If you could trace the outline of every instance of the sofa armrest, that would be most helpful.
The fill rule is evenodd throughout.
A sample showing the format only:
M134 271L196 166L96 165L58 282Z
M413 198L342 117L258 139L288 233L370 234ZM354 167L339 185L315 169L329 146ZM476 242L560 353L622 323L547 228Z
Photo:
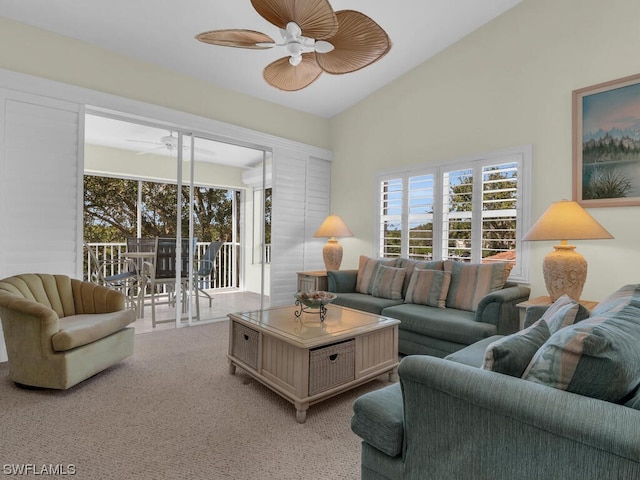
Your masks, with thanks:
M366 442L389 456L394 457L402 453L404 433L404 416L402 394L399 382L395 384L367 393L357 398L353 406L354 415L351 420L351 430Z
M358 270L335 270L333 271L327 271L328 287L328 291L335 293L356 293L356 286Z
M507 335L516 332L519 328L519 312L516 304L529 300L530 288L518 285L514 285L490 293L481 299L476 310L475 320L479 322L494 324L497 328L497 334L502 335Z
M432 478L609 478L637 478L640 473L640 429L636 428L640 420L640 411L611 403L570 393L502 374L483 370L430 356L410 356L402 360L399 370L404 398L405 430L405 452L406 478L421 471L429 471Z

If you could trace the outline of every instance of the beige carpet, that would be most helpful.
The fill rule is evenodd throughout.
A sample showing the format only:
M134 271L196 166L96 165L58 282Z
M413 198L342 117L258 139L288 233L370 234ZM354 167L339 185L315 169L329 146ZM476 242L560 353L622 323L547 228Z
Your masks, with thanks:
M306 424L296 424L294 407L238 369L236 376L229 375L226 358L228 326L227 321L208 325L136 335L136 355L67 391L21 390L8 380L8 364L0 365L0 473L10 465L28 464L37 470L54 465L73 466L76 479L281 479L359 479L360 440L349 428L353 401L361 394L386 385L385 377L309 408ZM23 475L19 478L41 478L45 475Z

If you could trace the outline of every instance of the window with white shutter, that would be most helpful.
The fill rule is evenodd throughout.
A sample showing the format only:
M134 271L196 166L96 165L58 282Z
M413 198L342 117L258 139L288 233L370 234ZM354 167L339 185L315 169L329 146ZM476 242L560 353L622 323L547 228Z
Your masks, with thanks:
M401 171L382 173L376 178L380 201L377 205L377 224L379 228L376 249L381 257L400 257L431 260L449 259L478 263L504 261L514 263L511 279L527 282L528 249L520 241L523 226L528 219L531 147L525 146L477 156L428 168L421 166Z

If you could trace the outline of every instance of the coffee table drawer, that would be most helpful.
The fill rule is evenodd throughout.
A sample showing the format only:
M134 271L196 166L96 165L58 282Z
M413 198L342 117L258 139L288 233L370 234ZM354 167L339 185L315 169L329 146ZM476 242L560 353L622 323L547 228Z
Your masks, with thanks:
M309 395L311 396L334 387L348 382L354 380L355 376L355 339L343 342L310 350L309 367Z
M232 337L233 335L232 346L232 355L243 362L255 369L257 369L258 363L258 342L259 332L245 326L236 322L233 322Z

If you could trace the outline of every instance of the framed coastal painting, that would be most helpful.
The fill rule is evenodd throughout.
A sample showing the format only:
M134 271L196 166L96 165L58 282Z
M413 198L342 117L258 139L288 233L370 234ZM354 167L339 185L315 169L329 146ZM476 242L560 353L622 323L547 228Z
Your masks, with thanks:
M640 74L638 74L573 91L573 199L585 207L602 207L640 205Z

